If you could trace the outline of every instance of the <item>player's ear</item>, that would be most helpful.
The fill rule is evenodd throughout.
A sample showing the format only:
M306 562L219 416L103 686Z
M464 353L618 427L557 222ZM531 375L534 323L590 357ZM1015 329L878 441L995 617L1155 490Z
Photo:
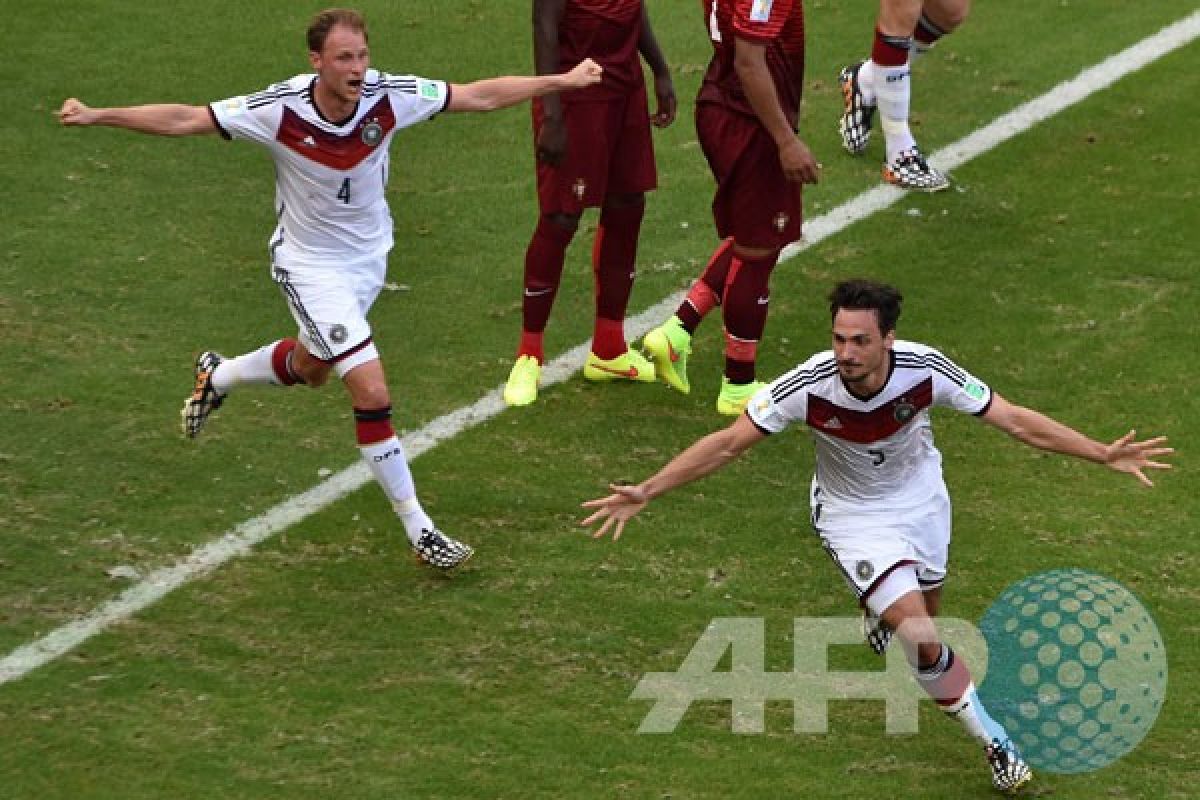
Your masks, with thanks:
M319 71L321 63L321 54L318 52L309 50L308 57L311 65L315 71Z

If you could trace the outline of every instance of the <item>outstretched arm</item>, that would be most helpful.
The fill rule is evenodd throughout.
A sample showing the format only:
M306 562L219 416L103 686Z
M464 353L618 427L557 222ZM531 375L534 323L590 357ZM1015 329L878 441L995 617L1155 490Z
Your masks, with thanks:
M451 97L448 107L448 111L491 111L514 105L545 94L581 88L598 83L602 76L602 68L590 59L585 59L568 72L554 75L522 76L503 76L451 87Z
M1166 445L1167 437L1161 436L1134 442L1136 432L1132 430L1110 444L1101 443L1037 411L1010 403L998 395L994 395L991 404L983 416L983 420L1030 446L1047 451L1065 454L1104 465L1116 471L1133 474L1144 486L1153 486L1152 482L1143 471L1147 469L1170 469L1172 465L1153 460L1159 456L1170 455L1175 451Z
M64 126L91 126L96 125L121 128L149 134L172 136L212 133L218 131L208 107L177 104L157 104L127 107L105 108L91 108L75 98L68 98L56 114Z
M614 541L620 537L626 522L643 509L650 500L672 489L710 474L737 458L766 435L743 413L731 426L703 437L673 459L653 476L635 486L609 485L614 492L606 497L584 502L581 507L596 510L579 524L585 526L601 523L593 535L597 539L612 530Z

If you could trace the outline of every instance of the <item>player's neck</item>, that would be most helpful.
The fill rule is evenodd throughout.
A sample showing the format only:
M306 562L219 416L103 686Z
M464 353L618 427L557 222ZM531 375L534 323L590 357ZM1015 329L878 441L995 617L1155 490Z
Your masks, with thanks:
M879 393L889 381L894 366L892 351L889 350L885 359L879 368L866 375L862 381L857 382L853 385L845 384L847 389L851 394L860 399L870 399Z
M313 86L313 102L317 111L323 119L334 124L339 124L353 115L357 107L358 99L350 100L340 97L318 79Z

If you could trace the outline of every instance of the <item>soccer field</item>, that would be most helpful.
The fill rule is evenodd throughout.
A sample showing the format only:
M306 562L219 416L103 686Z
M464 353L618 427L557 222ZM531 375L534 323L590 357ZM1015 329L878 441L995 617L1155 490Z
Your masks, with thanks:
M657 501L615 546L579 531L580 504L614 480L638 480L723 420L712 411L721 365L720 325L711 318L697 335L689 397L655 386L594 386L573 375L525 410L505 410L433 446L412 462L422 500L442 527L478 548L471 565L448 579L412 565L401 530L373 484L302 515L246 555L194 580L73 649L0 685L0 796L16 798L298 797L509 798L731 798L991 795L986 767L971 741L924 702L917 736L886 736L881 702L835 702L827 735L793 733L791 703L770 704L764 734L732 734L729 702L697 702L673 735L637 734L651 703L629 697L643 673L675 670L712 618L764 619L767 670L790 670L792 618L852 615L852 600L807 527L808 437L784 434L724 472ZM141 4L66 2L11 10L1 158L7 179L0 233L0 532L0 658L67 626L136 584L113 568L154 574L354 464L353 429L341 389L240 392L195 442L179 437L177 414L198 350L241 352L292 330L291 320L266 274L265 247L272 224L271 164L258 147L211 138L168 140L111 130L62 130L51 114L68 95L96 105L167 101L198 103L253 90L304 69L303 28L317 5L218 2L159 11ZM1197 303L1200 76L1200 44L1190 43L954 168L951 192L906 197L827 235L777 268L760 372L773 377L829 343L824 297L834 280L864 275L896 283L908 298L899 335L934 344L1003 393L1107 441L1129 430L1168 434L1180 453L1152 491L1094 466L1031 451L966 417L934 416L956 512L946 614L976 621L1008 584L1045 570L1076 566L1120 579L1152 612L1167 644L1169 696L1155 727L1135 752L1096 774L1036 776L1033 797L1188 797L1194 793L1197 561L1192 529L1200 512L1189 467L1200 411L1186 372ZM502 385L519 335L521 257L535 218L528 112L520 110L447 117L398 134L389 189L397 229L390 281L372 314L403 427L414 432ZM987 3L915 68L915 133L928 152L944 148L1196 10L1195 0L1036 2ZM710 179L691 126L692 98L709 50L696 3L649 3L682 103L677 124L656 135L661 187L649 200L631 313L653 307L691 282L713 246ZM529 3L364 3L377 67L458 81L530 69ZM809 69L801 133L824 166L822 183L805 191L811 221L877 187L881 144L857 160L839 149L837 70L868 48L875 3L808 4ZM588 340L592 317L587 216L546 335L550 358ZM864 646L831 651L838 669L878 669Z

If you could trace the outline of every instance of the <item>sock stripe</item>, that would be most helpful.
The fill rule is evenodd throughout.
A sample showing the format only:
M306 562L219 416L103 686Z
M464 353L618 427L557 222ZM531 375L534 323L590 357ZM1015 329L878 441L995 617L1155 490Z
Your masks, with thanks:
M360 421L369 422L374 421L389 420L392 415L392 406L387 406L379 409L361 409L357 407L353 409L355 420Z
M380 409L365 409L355 408L354 413L356 424L356 437L359 445L364 446L378 443L389 439L395 436L391 421L392 412L391 405Z
M288 338L279 341L271 352L271 365L278 382L285 386L291 386L301 381L292 369L292 357L297 344L296 339Z
M927 45L931 45L947 33L947 32L934 23L923 11L918 20L916 28L914 32L914 38Z

